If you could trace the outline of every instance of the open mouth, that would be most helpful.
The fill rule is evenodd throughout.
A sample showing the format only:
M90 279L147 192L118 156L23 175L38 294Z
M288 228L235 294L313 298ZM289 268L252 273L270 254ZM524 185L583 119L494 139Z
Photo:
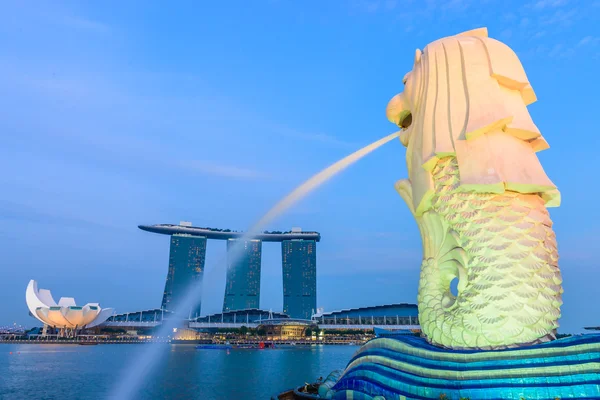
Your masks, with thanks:
M409 128L412 122L412 113L408 110L404 110L399 113L399 114L396 119L396 124L403 130L405 130Z
M409 111L405 111L400 117L398 125L404 130L408 129L410 126L412 122L412 113Z

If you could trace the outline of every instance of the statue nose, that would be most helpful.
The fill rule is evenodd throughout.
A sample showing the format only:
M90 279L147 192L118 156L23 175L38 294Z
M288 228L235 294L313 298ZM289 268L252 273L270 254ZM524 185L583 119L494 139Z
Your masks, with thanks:
M407 113L411 113L403 91L393 97L389 102L386 109L386 115L389 121L399 126L402 121L402 119Z

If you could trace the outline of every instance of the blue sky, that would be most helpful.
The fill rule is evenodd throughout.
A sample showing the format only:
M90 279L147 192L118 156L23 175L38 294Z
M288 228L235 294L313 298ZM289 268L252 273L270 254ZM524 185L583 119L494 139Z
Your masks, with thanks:
M534 120L552 147L539 155L546 171L562 192L563 205L551 211L558 237L565 288L562 331L575 332L585 325L600 324L600 311L594 302L600 277L596 253L600 237L598 198L597 127L600 56L600 29L593 16L600 14L600 2L567 0L511 1L277 1L181 2L167 9L163 2L36 2L35 8L20 1L0 4L0 185L1 323L35 324L27 314L23 291L32 277L57 296L74 296L79 303L97 301L120 312L159 307L168 263L168 237L137 230L137 224L192 222L196 225L245 230L284 195L313 174L351 152L396 130L384 117L388 100L402 89L401 77L411 68L415 50L438 38L486 25L492 36L509 44L521 58L539 100L529 108ZM394 140L329 182L267 228L283 230L295 226L323 233L318 249L318 304L328 309L416 300L421 248L417 227L392 184L407 175L402 144ZM209 242L203 310L218 311L223 304L225 242ZM268 243L263 246L262 308L282 309L280 246Z

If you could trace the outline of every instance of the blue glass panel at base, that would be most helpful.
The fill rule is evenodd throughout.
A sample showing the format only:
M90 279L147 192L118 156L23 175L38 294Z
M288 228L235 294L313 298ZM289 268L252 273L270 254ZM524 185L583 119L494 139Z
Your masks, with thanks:
M340 378L326 394L325 398L363 400L398 399L435 399L444 398L453 400L513 399L541 400L570 399L600 399L600 335L584 335L566 338L542 344L511 349L489 351L471 350L454 351L433 346L421 338L406 336L372 340L362 347L352 359Z

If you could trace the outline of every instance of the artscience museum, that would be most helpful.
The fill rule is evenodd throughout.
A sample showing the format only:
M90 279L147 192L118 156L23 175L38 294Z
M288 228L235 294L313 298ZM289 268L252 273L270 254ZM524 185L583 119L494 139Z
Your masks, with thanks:
M28 285L26 291L26 301L31 315L43 323L45 328L50 327L58 330L60 336L72 336L80 329L91 328L99 325L106 321L113 313L113 308L108 308L102 309L98 303L88 303L83 306L77 306L73 297L61 297L57 303L48 289L39 289L36 280L31 280Z

